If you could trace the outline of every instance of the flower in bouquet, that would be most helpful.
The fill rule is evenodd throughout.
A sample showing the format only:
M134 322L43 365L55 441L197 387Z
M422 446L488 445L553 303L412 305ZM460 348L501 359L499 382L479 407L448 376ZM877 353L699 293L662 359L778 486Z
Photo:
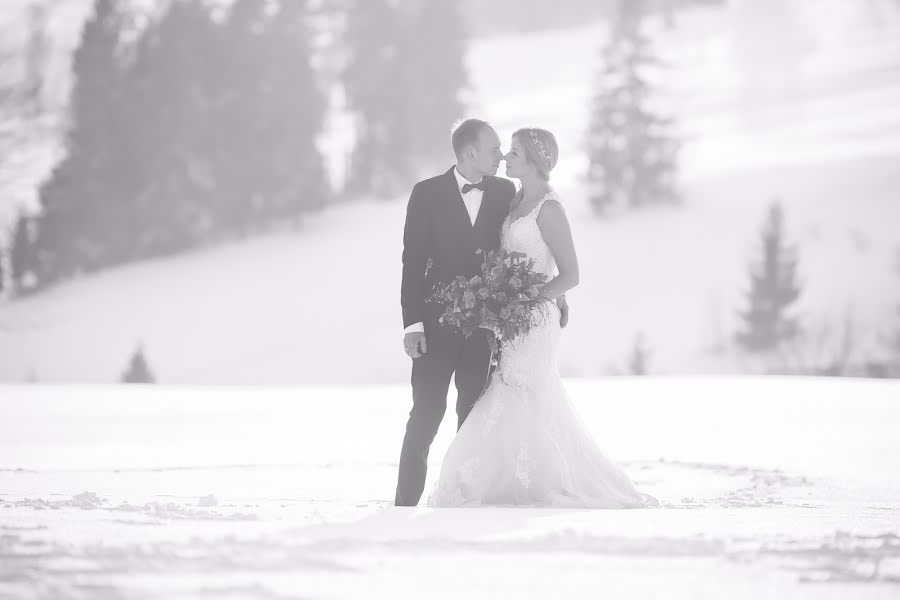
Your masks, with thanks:
M437 286L428 301L444 305L444 311L439 319L440 323L460 331L467 337L480 328L487 330L492 353L495 358L500 346L528 332L536 323L540 311L535 310L548 300L539 296L538 288L547 282L547 276L534 270L534 261L522 253L503 250L485 252L479 251L484 257L480 274L470 278L459 276L450 282Z

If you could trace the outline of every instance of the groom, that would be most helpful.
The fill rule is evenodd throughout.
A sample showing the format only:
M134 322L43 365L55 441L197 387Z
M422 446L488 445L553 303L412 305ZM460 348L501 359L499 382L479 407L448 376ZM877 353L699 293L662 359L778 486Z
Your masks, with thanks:
M395 506L415 506L423 493L428 453L446 409L449 382L456 375L458 428L463 423L486 384L489 373L491 353L484 330L478 330L468 338L438 323L443 306L426 302L435 284L449 282L461 275L470 278L480 273L482 258L476 251L499 249L501 226L509 211L516 190L512 182L495 176L503 156L498 135L486 121L467 118L454 129L450 140L458 163L445 173L415 184L409 201L403 238L401 301L405 331L403 348L413 360L412 374L413 402L401 451ZM567 309L563 308L563 323L567 317Z

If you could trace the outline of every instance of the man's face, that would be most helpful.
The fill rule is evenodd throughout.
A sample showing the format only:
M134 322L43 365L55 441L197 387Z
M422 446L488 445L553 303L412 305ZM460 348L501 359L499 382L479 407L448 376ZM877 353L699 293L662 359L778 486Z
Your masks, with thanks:
M474 164L482 176L487 175L495 175L503 158L503 154L500 147L500 140L493 128L486 126L480 130L477 142L474 147Z

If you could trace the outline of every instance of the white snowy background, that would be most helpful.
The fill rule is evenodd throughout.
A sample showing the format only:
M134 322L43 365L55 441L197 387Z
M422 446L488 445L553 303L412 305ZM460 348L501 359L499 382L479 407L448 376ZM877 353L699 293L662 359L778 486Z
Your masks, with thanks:
M577 511L496 508L472 510L401 509L390 506L409 398L409 365L399 342L399 257L405 198L388 203L360 199L308 218L300 234L279 234L108 270L14 302L0 301L0 422L0 598L543 598L547 597L694 598L897 598L900 582L900 385L897 381L719 376L760 370L731 350L730 339L767 204L777 195L784 204L789 234L799 247L804 289L799 308L811 327L852 316L860 360L885 359L898 326L900 223L900 6L888 0L747 0L680 14L677 28L659 33L658 46L674 67L665 84L666 106L675 112L685 141L681 178L685 205L597 220L591 215L581 180L590 76L606 31L602 24L561 31L475 38L468 53L471 112L494 122L504 140L520 125L535 124L555 131L563 151L553 182L565 200L582 266L582 284L570 294L572 321L565 334L560 365L573 399L601 445L662 507L636 511ZM17 157L0 205L7 222L19 205L33 203L35 186L58 156L58 146L43 143ZM162 387L96 386L117 380L139 338ZM618 378L638 332L649 342L652 372L706 377ZM351 135L335 113L326 146L338 174ZM428 490L454 431L449 417L431 451ZM4 19L12 19L24 2L0 0ZM61 21L59 37L77 43L77 29ZM88 6L72 2L68 19L84 19ZM26 380L77 385L15 385Z

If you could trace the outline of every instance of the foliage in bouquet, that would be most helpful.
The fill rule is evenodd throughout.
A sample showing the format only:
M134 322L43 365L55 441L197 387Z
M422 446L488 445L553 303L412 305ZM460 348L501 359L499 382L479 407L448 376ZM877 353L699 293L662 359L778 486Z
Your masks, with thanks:
M428 301L442 304L445 308L439 323L458 329L467 337L480 327L487 330L492 351L495 355L501 343L511 341L529 331L535 324L540 311L534 310L547 300L539 296L538 287L547 282L547 276L534 270L534 259L527 260L524 253L501 250L484 253L479 250L484 256L480 274L469 279L461 275L447 284L438 286Z

